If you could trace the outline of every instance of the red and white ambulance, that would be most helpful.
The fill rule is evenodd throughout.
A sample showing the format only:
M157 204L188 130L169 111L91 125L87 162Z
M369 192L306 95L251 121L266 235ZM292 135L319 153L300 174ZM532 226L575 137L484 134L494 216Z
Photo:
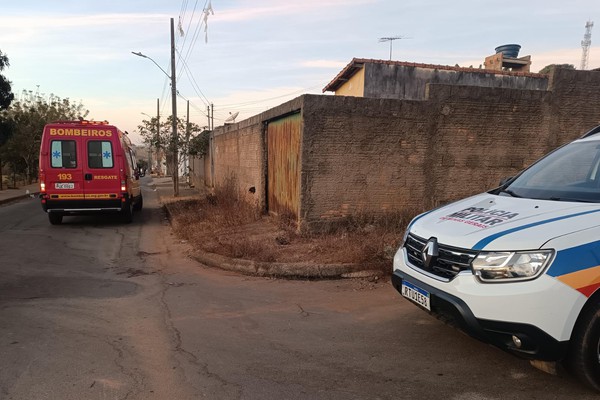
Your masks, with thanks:
M71 215L101 213L120 213L124 222L131 222L133 210L141 210L143 201L134 149L127 134L107 122L84 121L60 121L46 125L43 132L40 150L39 165L40 193L42 208L48 215L51 224L61 224L64 215Z

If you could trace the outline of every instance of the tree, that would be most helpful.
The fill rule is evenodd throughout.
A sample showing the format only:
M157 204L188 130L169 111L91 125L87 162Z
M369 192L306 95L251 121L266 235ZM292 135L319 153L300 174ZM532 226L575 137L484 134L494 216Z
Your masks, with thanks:
M209 145L210 131L205 130L198 135L192 138L189 143L188 154L193 156L200 157L200 158L205 157L208 153L209 149Z
M546 66L539 71L540 74L547 74L554 68L560 68L574 70L575 66L571 64L551 64Z
M37 174L39 150L43 128L47 123L59 120L75 120L85 118L89 112L81 103L72 103L68 98L62 99L52 94L46 98L39 94L35 94L30 91L23 91L22 100L14 102L8 109L0 113L0 131L6 130L9 137L0 149L0 160L11 165L13 175L18 173L26 176L28 182L31 183Z
M14 94L12 93L11 84L1 73L0 76L0 110L7 109L10 105L14 98ZM5 68L10 66L8 57L0 51L0 72L4 70Z
M172 116L170 116L160 123L160 128L157 135L157 122L155 116L149 120L143 120L138 126L138 130L143 139L145 144L149 145L154 148L157 155L157 161L159 170L162 163L162 154L166 154L167 174L172 174L173 168L173 163L172 158L174 141L172 134ZM177 147L179 153L187 155L190 139L196 133L201 131L201 127L195 123L189 123L187 130L185 122L181 119L177 117ZM183 157L179 157L177 166L181 166L183 162Z
M9 107L14 98L14 94L12 93L11 84L1 73L0 76L0 110L3 110ZM0 148L3 147L11 136L11 124L0 119ZM9 60L7 56L0 51L0 72L9 66ZM3 184L2 167L4 164L0 154L0 190L3 190Z

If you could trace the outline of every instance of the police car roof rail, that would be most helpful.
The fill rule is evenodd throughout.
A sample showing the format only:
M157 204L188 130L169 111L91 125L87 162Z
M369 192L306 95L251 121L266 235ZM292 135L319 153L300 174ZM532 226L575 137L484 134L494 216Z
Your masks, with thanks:
M586 138L590 136L594 135L598 133L600 133L600 125L592 129L588 132L584 134L581 138Z

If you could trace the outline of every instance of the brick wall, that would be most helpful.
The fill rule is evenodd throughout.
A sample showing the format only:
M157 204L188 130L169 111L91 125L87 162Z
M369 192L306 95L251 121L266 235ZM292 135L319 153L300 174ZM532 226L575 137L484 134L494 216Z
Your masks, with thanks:
M428 84L425 101L404 101L343 97L305 96L303 112L304 116L301 215L308 223L334 218L358 211L376 213L405 208L426 209L493 188L498 185L501 178L513 175L558 146L576 138L600 122L600 72L555 70L550 77L550 91L525 90L432 84Z
M426 138L431 126L426 116L428 109L427 102L418 101L405 101L335 96L313 96L305 95L303 112L304 122L302 159L300 215L306 221L335 218L356 212L378 212L409 207L420 204L425 193L422 170L428 144Z
M265 200L256 194L258 188L264 187L264 175L263 171L264 159L262 132L262 125L255 123L228 125L214 136L214 187L222 187L230 180L234 180L239 189L240 193L244 195L248 201L263 206Z
M265 125L268 121L290 113L297 112L301 109L302 98L300 97L248 119L238 123L217 127L213 133L212 154L214 166L214 187L223 186L228 179L234 178L240 192L249 202L259 205L263 210L266 206L266 162ZM209 157L206 162L205 174L211 174ZM206 181L211 181L209 177Z
M501 178L513 175L554 148L577 137L600 122L600 72L556 70L549 76L548 91L526 90L433 84L427 85L425 100L376 99L338 96L305 95L239 123L217 128L214 139L215 186L222 185L229 176L235 175L241 193L265 208L266 176L264 130L268 121L297 110L302 110L302 129L299 214L301 221L310 227L356 212L381 213L393 210L414 209L421 210L496 187ZM255 194L249 194L250 187L255 187Z

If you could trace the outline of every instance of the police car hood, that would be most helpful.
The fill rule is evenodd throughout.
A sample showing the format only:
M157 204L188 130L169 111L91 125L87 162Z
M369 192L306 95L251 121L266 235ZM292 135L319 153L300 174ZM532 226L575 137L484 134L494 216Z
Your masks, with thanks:
M524 250L541 248L545 243L554 238L600 225L600 204L567 202L518 198L484 193L442 207L416 217L409 227L410 233L425 239L435 237L440 244L461 248L479 250Z

